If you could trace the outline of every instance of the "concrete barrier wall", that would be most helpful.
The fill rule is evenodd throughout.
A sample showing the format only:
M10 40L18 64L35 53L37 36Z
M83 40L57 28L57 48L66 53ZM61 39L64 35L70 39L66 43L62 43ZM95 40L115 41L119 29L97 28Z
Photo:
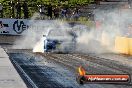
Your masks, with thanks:
M0 44L14 44L15 41L21 38L21 36L12 36L4 35L0 35Z
M119 53L132 55L132 38L123 37L117 36L115 39L115 51Z
M27 88L26 84L24 82L14 67L11 62L8 55L6 53L3 48L0 47L0 88Z
M132 38L129 38L129 52L131 56L132 54Z
M0 36L1 34L4 35L20 35L24 32L23 31L27 29L28 27L29 20L23 19L0 19Z

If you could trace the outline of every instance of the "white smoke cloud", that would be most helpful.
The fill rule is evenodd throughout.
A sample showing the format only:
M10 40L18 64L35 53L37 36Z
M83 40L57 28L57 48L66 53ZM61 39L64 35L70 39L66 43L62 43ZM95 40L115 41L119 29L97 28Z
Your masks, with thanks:
M93 28L92 28L90 32L85 32L79 36L77 40L78 42L78 51L81 51L85 53L108 53L115 52L115 38L118 36L126 36L126 34L124 33L128 32L127 29L128 24L132 24L132 20L131 15L132 17L132 13L131 9L122 9L122 10L118 8L117 10L117 8L113 9L108 8L107 10L97 9L95 12L95 20L100 21L101 23L101 27L97 29Z
M21 39L16 41L16 45L14 47L25 49L33 49L35 46L35 49L33 50L37 51L36 49L38 48L38 52L39 51L44 51L39 48L43 48L42 36L48 31L46 30L52 30L52 29L56 30L56 32L60 33L60 31L67 29L71 29L76 32L77 36L77 42L76 51L82 53L103 53L114 52L115 37L118 36L125 36L124 32L127 32L126 24L129 24L132 19L130 18L132 15L132 11L126 10L113 9L110 9L106 10L96 10L95 13L95 20L98 20L102 22L101 28L97 29L93 28L88 28L83 25L77 25L73 27L70 27L68 23L57 20L34 20L40 15L35 14L35 17L32 17L33 20L29 23L36 27L29 27L29 28L25 33ZM19 46L16 46L17 45Z
M15 41L15 45L11 48L24 49L33 49L34 51L38 51L43 52L43 38L42 40L43 35L46 35L49 30L54 30L56 34L51 33L54 35L61 34L63 38L64 36L62 34L66 35L65 31L71 27L68 26L70 25L61 21L55 20L37 20L35 19L39 18L39 14L36 13L32 18L29 23L29 28L25 31L24 32L20 39Z

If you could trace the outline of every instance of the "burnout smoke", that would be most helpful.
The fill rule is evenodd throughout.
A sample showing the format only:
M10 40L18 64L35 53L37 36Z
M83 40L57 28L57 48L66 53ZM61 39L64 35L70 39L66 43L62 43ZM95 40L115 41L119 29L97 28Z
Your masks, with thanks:
M99 9L95 10L95 20L96 22L100 22L100 24L98 28L95 27L91 28L86 27L83 25L76 24L75 26L71 27L68 23L57 20L35 20L39 15L36 14L34 19L34 16L30 22L29 21L30 26L28 30L24 32L24 34L21 39L16 41L16 45L14 46L15 48L28 49L33 49L33 52L43 52L43 48L44 44L43 41L42 36L48 32L48 30L53 30L57 31L55 33L56 36L56 33L60 33L60 31L64 30L63 32L65 33L67 29L75 32L77 36L76 47L76 51L82 53L111 53L115 52L115 38L118 36L126 36L127 28L127 27L131 22L132 24L132 17L131 19L132 13L132 11L128 9L110 9L108 6L107 10L102 10ZM63 38L62 36L59 38ZM18 45L20 46L15 46ZM63 47L63 44L62 45Z
M37 15L36 13L34 17L32 17L32 18L28 24L29 24L29 28L25 31L24 32L22 36L23 37L18 40L16 40L15 45L14 44L13 48L22 49L33 49L33 52L43 52L44 50L43 51L44 46L43 39L42 40L43 35L46 35L47 34L49 30L53 30L56 32L51 34L53 35L52 37L54 38L54 35L61 34L62 36L57 38L63 38L63 36L62 34L66 35L67 33L65 32L69 30L66 30L70 28L69 26L70 25L61 21L55 20L36 20L37 17L39 17L38 13Z
M90 29L90 31L89 32L85 32L80 35L77 40L78 44L78 51L81 51L85 53L111 53L115 52L115 41L116 37L120 36L121 37L127 37L126 33L130 32L128 30L128 25L132 24L132 13L131 9L123 9L118 7L118 8L111 9L110 7L109 7L104 9L99 9L95 10L95 21L98 22L99 22L98 28L94 28Z

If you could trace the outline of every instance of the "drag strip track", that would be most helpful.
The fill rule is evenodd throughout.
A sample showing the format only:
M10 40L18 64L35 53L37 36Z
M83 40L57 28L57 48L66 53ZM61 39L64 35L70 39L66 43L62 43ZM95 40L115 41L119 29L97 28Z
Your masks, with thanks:
M44 56L45 56L58 62L63 63L63 64L68 66L74 69L76 69L80 66L85 66L83 67L88 68L92 66L96 67L94 68L94 70L98 70L96 68L99 68L94 66L97 66L104 67L104 65L106 69L107 67L109 71L106 71L105 75L106 74L111 74L109 73L113 74L111 73L116 74L127 74L131 72L128 72L132 69L130 68L125 68L125 67L121 65L115 64L109 60L103 59L101 61L101 58L97 59L99 58L92 57L88 57L87 55L87 57L80 54L81 55L77 54L44 54ZM119 67L124 67L125 69L126 70L121 70L123 69ZM96 74L97 72L92 72L90 73ZM99 70L98 73L99 74L103 74L101 70L101 73L99 73Z
M55 60L57 62L61 63L66 66L68 66L68 68L72 69L76 72L75 73L77 72L77 67L81 66L81 65L89 69L87 69L90 73L97 74L131 74L131 72L129 72L131 68L126 68L125 71L120 68L120 66L122 66L123 68L123 65L119 65L117 64L117 68L110 66L109 66L110 64L112 65L114 64L111 64L113 61L112 62L109 60L104 64L99 63L98 60L94 61L96 60L91 61L93 60L89 61L91 60L87 60L88 58L88 56L84 58L84 57L81 58L82 55L76 54L40 54L42 55L49 58L50 59ZM131 84L118 84L118 85L117 85L111 88L119 88L117 87L121 88L124 88L123 86L121 87L120 85L122 85L126 86L125 88L131 88L132 86ZM90 63L94 63L98 64L99 67L91 67L89 63L89 65L87 65L87 61ZM107 68L107 71L106 69L102 69L101 67L101 70L99 65L103 66L103 68ZM102 63L106 61L106 60L106 59L100 61L102 62ZM89 58L93 59L93 57L89 57ZM107 84L107 88L109 88L108 86ZM108 64L106 63L110 63L109 64ZM116 65L115 63L114 63L115 65ZM105 84L104 86L106 86ZM86 67L87 66L89 67ZM125 65L124 67L125 68Z
M105 66L111 68L112 68L119 71L123 72L125 74L132 74L132 68L128 67L129 66L124 66L124 65L119 63L119 62L105 58L102 58L95 56L86 55L82 54L84 55L80 54L70 54L68 55L74 58L83 59L90 62ZM105 63L104 64L104 62L105 62Z
M57 55L60 55L58 54L40 54L39 52L39 55L41 55L49 59L56 61L56 62L64 65L69 67L69 68L73 70L77 69L77 68L79 65L75 63L75 62L74 60L71 65L71 61L73 59L69 60L68 58L63 57L63 58ZM78 63L78 62L77 61L77 63ZM74 65L73 66L73 64L74 64Z
M38 88L62 88L63 87L64 88L63 85L60 84L53 80L52 81L52 77L51 79L48 73L47 75L46 73L47 72L43 71L47 69L48 72L48 70L52 70L51 69L45 66L40 66L36 64L32 61L31 62L32 57L27 60L21 57L22 54L24 57L24 54L19 53L15 54L17 53L10 53L9 55L15 60L26 73L32 80L36 85ZM20 57L18 59L17 55L18 56ZM17 58L13 58L13 57L17 57ZM32 87L35 88L37 87ZM15 56L16 54L17 56ZM50 84L52 85L49 85Z
M121 84L116 85L112 84L87 84L83 86L78 85L76 81L77 70L79 66L84 66L89 74L127 74L127 73L131 74L131 68L127 67L124 66L112 61L101 58L97 58L93 56L91 56L80 54L64 54L38 53L32 53L31 50L7 50L9 54L10 57L16 61L31 79L37 86L39 88L132 88L132 86L131 85ZM122 66L124 68L119 68Z
M20 75L26 83L27 85L27 87L32 88L38 88L31 79L20 66L15 60L11 59L11 61L13 64L15 68L16 68Z

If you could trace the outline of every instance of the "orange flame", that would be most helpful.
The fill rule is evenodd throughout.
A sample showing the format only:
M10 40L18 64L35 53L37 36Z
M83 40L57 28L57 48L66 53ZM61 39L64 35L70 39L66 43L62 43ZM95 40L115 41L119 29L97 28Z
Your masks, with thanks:
M86 72L82 66L81 65L78 69L79 73L80 76L84 76L86 73Z

